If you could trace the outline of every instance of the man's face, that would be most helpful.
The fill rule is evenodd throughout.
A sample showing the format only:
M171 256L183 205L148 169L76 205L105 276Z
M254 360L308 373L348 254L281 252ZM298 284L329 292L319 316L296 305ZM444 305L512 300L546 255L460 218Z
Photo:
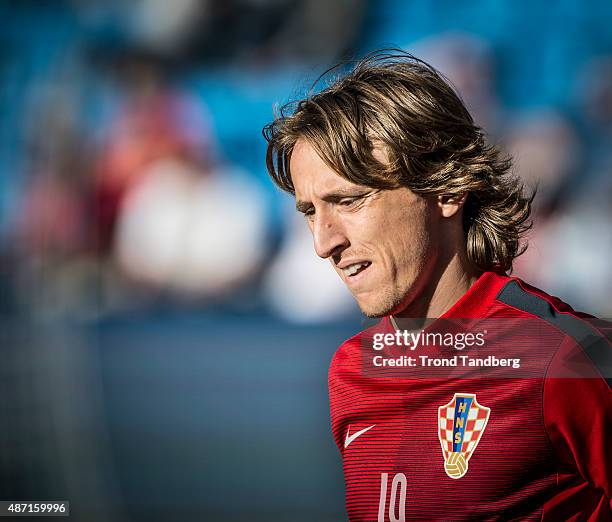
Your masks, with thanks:
M436 262L437 250L435 246L437 239L436 227L438 219L433 201L417 195L405 187L389 190L383 190L355 184L341 177L320 158L313 147L306 140L299 140L293 150L290 167L296 196L296 207L305 214L314 238L314 247L320 257L329 258L334 268L349 288L364 314L373 318L400 312L423 290ZM380 151L374 152L378 159L384 158Z

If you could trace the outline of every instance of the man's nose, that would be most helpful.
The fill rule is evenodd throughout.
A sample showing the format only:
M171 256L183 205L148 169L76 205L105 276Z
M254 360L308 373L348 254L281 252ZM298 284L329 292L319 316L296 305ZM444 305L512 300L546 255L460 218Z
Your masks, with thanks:
M314 245L317 255L325 259L340 252L350 244L342 226L329 214L320 213L315 218L313 229Z

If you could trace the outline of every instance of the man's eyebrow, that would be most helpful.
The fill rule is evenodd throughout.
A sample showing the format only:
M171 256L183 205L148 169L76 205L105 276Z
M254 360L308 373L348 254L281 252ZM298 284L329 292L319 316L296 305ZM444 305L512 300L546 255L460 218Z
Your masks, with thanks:
M335 203L346 197L360 197L366 195L371 189L364 187L363 189L359 188L353 188L339 189L324 195L320 198L324 201L334 203ZM307 201L297 200L296 203L296 210L303 213L312 207L312 203Z
M296 200L296 210L299 212L304 213L312 207L312 203L305 201L298 200L297 202Z

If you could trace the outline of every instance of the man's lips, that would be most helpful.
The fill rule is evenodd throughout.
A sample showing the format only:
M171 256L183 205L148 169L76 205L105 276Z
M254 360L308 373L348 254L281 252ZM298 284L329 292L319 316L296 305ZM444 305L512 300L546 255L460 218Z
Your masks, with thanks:
M341 270L345 280L348 284L355 282L363 277L363 275L368 269L372 263L369 261L363 260L364 261L346 262L337 266Z

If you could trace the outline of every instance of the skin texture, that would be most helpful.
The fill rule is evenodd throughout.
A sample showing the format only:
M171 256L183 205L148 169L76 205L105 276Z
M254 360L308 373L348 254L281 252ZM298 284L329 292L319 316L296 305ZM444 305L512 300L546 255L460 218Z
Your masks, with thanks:
M296 198L296 208L303 213L313 235L315 252L329 261L351 291L363 313L371 318L392 314L399 317L439 317L476 281L478 273L468 261L465 252L461 219L461 209L466 196L455 198L417 195L405 187L383 190L355 184L340 176L320 158L314 147L304 140L298 140L292 154L290 167ZM371 265L355 276L349 277L343 269L352 264L367 261ZM383 152L374 150L377 158L384 159Z

